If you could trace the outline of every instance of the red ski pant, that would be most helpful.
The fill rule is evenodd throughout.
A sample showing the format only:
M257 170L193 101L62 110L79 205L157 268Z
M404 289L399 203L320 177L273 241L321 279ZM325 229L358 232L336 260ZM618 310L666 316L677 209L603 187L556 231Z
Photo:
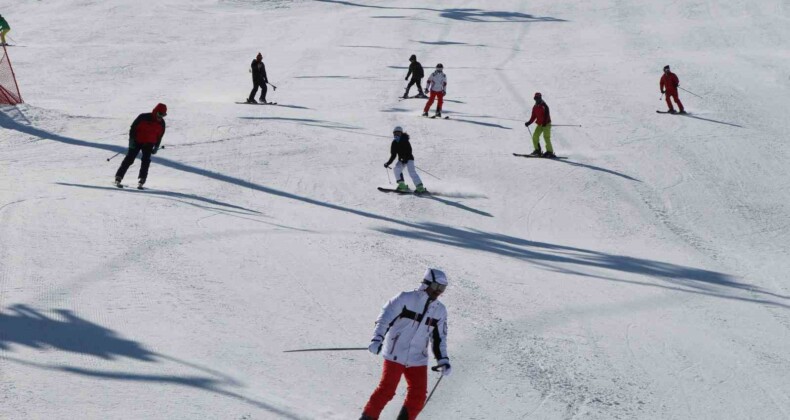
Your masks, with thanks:
M364 409L363 413L368 416L374 419L378 419L381 412L389 401L395 396L397 387L399 383L401 376L404 375L407 383L407 394L403 405L407 410L409 416L409 420L414 420L422 409L425 403L427 391L427 366L406 367L398 363L385 360L383 367L383 373L377 388L374 391Z
M683 105L679 99L678 94L678 92L671 92L667 91L665 95L666 102L669 110L673 110L674 108L669 98L673 98L675 102L678 106L680 111L684 111L684 109Z
M443 103L443 99L444 93L442 92L437 92L431 91L429 99L424 108L424 112L427 113L430 109L433 104L435 98L438 98L437 112L441 112Z

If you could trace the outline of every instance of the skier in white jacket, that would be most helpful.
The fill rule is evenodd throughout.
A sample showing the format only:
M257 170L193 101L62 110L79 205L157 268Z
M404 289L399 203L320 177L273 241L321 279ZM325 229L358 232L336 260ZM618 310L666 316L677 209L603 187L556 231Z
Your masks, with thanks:
M443 104L443 99L446 93L447 77L443 72L443 64L439 63L436 67L435 71L430 75L426 83L426 90L430 96L424 108L423 116L428 116L428 113L435 99L438 98L438 102L435 117L441 117L441 113Z
M376 322L376 328L368 350L374 354L382 354L384 361L382 376L378 385L365 407L360 420L377 420L385 405L393 398L402 375L406 377L408 387L405 401L397 420L415 420L425 404L427 389L427 371L429 344L438 365L431 369L439 372L448 377L451 373L446 341L447 333L447 309L438 299L447 287L448 283L445 273L437 269L428 269L418 289L401 293L385 304Z

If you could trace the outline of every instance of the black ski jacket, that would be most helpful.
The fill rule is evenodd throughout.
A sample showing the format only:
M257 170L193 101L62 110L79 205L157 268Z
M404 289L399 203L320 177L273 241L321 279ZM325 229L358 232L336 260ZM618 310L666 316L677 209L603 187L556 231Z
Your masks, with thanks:
M406 78L408 79L411 74L412 80L421 79L424 77L424 72L423 68L419 62L415 60L415 61L411 62Z
M258 63L256 59L254 59L251 64L253 82L257 81L263 84L268 82L267 74L266 73L265 65L261 60L259 69Z
M405 163L410 160L414 160L414 157L412 153L412 149L409 140L409 136L407 133L403 133L400 138L400 140L393 140L391 147L391 155L389 159L386 164L388 166L394 161L397 155L399 161Z

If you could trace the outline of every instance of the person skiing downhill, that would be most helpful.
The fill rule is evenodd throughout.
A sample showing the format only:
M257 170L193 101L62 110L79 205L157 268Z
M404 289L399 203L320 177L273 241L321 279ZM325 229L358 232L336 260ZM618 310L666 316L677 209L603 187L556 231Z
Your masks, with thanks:
M409 58L410 64L405 80L409 80L409 76L411 76L411 80L409 82L407 86L404 94L402 98L407 100L410 89L415 84L418 89L419 93L416 98L426 98L421 85L424 74L424 70L421 64L417 60L414 54Z
M435 117L441 117L441 112L443 103L443 99L446 93L447 79L446 75L443 72L443 64L439 63L436 67L435 71L430 75L427 81L425 90L429 93L430 97L424 108L423 116L427 117L430 109L433 104L435 98L438 98L438 102Z
M400 293L385 304L376 320L374 334L368 349L375 355L381 354L384 360L382 375L379 383L367 402L360 420L377 420L381 412L389 401L394 397L401 376L405 376L408 388L405 400L397 420L415 420L423 407L426 401L428 353L429 346L438 363L432 370L441 372L443 376L449 376L452 372L447 349L447 309L438 299L448 285L447 277L441 270L429 268L426 272L420 285L417 289Z
M115 178L115 187L123 188L121 182L128 169L134 161L137 155L142 151L142 162L138 177L138 189L142 189L146 181L151 159L151 155L156 154L160 146L166 127L164 118L167 114L167 105L160 103L155 106L151 113L144 113L139 115L134 121L130 128L128 152L116 173Z
M683 105L679 99L678 95L679 79L676 74L672 73L668 64L663 69L664 73L660 79L660 90L662 94L665 94L665 98L668 108L669 113L675 114L676 112L670 100L671 97L675 102L678 105L680 114L686 114Z
M7 45L6 40L6 35L10 30L10 26L6 20L1 14L0 16L0 45L5 46Z
M404 132L402 127L396 126L393 130L393 140L391 144L391 155L388 161L383 166L389 169L390 165L397 157L398 161L395 165L394 170L395 177L398 183L396 190L404 192L409 191L409 187L405 182L403 172L403 167L406 167L412 180L416 185L415 193L422 193L427 192L419 176L416 171L414 163L414 158L409 140L411 139L408 134Z
M525 127L529 127L534 121L537 126L532 136L534 151L529 155L534 156L540 156L550 158L555 158L556 156L553 151L553 147L551 143L551 122L549 106L543 101L541 92L536 92L533 98L535 101L530 120L525 123ZM542 133L546 144L546 152L542 153L539 139Z
M262 60L262 54L259 52L251 64L252 79L253 83L253 88L247 100L248 103L257 103L254 98L259 87L261 88L260 103L267 103L266 99L268 78L266 72L265 65Z

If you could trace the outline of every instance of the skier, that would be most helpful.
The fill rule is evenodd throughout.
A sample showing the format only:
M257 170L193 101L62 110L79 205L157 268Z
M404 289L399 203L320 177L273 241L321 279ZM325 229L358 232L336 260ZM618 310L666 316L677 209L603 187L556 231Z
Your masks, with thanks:
M414 158L409 140L410 138L408 134L404 132L402 127L396 126L393 130L393 140L391 144L391 155L388 161L384 165L385 168L389 169L390 164L394 161L397 155L398 160L394 168L395 177L398 183L396 191L409 191L409 187L405 182L403 172L403 167L406 166L410 176L416 187L415 193L422 193L427 192L419 176L416 171L414 163Z
M534 93L535 104L533 107L531 117L529 121L524 124L527 128L535 121L537 126L532 137L534 149L530 156L540 156L550 158L555 158L551 141L551 122L549 106L543 101L541 92ZM542 133L546 144L546 152L542 153L539 139Z
M261 92L260 99L261 103L267 103L266 99L268 78L266 72L265 65L262 60L262 54L259 52L251 64L252 79L253 83L253 88L247 100L247 103L257 103L254 98L259 87L261 88Z
M678 92L679 80L676 74L672 73L668 64L663 69L664 73L660 80L660 90L662 94L665 94L665 99L668 106L668 113L675 114L676 112L669 98L673 98L676 104L678 105L680 114L686 114L684 107L680 100L679 101Z
M443 102L443 98L446 94L447 78L443 71L443 66L440 62L436 67L435 71L429 77L427 81L425 90L429 92L430 96L429 99L424 108L423 116L428 116L428 112L433 104L434 99L438 97L438 103L435 117L441 117L441 113Z
M142 189L146 181L152 154L156 154L160 146L166 127L164 118L167 114L167 105L160 103L155 106L151 113L145 113L141 114L136 118L131 126L129 134L129 148L127 154L116 173L115 180L115 186L120 188L124 187L121 182L126 172L133 162L140 151L142 151L142 162L138 178L138 189Z
M365 407L360 420L376 420L387 403L393 398L402 374L406 377L408 387L405 400L397 420L415 420L425 404L427 389L428 342L438 363L432 370L441 372L443 376L449 376L452 371L447 352L447 309L438 299L447 287L448 283L445 273L437 269L427 269L421 284L416 290L402 292L385 304L377 320L374 335L368 350L375 355L382 354L384 361L382 376L378 385Z
M3 16L1 14L0 17L0 41L2 46L6 46L7 45L5 37L6 35L10 30L10 26Z
M409 59L410 63L409 69L406 78L403 80L409 80L409 76L411 76L411 79L407 86L404 94L403 99L407 99L409 91L413 85L417 86L419 93L416 98L426 98L426 96L423 92L421 82L424 76L424 71L422 65L417 61L416 57L413 53Z

